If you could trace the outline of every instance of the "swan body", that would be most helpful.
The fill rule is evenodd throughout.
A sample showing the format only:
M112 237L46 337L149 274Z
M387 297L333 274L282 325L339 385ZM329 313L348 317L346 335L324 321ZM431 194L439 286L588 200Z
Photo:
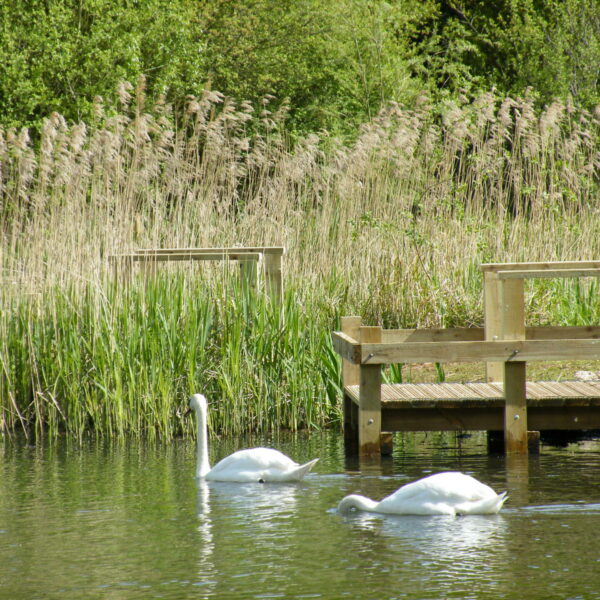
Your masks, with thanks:
M190 399L190 408L196 411L198 424L197 455L197 469L196 476L201 479L217 481L246 483L253 482L287 482L300 481L312 468L319 459L314 459L304 464L300 465L281 452L270 448L256 448L237 451L218 462L214 467L210 467L208 452L206 412L207 414L207 399L201 394L194 394Z
M339 513L349 513L352 509L385 514L414 515L444 515L497 514L507 498L506 492L498 494L487 485L468 475L458 472L444 472L428 476L403 486L392 494L377 502L363 496L354 494L342 499L338 506Z

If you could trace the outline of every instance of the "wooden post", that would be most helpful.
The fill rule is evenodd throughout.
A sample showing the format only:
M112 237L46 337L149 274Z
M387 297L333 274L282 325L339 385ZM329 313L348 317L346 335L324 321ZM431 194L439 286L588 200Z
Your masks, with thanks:
M381 442L380 443L381 454L384 456L392 456L393 452L393 443L394 445L393 436L393 432L382 432L380 438Z
M521 340L525 339L525 319L524 296L524 279L499 279L500 297L502 301L502 339L507 340Z
M283 292L282 259L282 255L273 253L263 253L265 282L267 290L273 299L281 300Z
M485 341L492 341L502 339L502 317L500 293L500 283L496 273L492 271L484 271L484 319ZM487 382L501 382L503 377L504 369L503 363L493 362L486 362L486 378Z
M508 362L503 363L505 368L504 377L505 411L504 421L505 453L510 454L528 454L528 439L526 393L526 363L520 361Z
M504 375L504 388L506 401L505 412L505 453L513 453L528 454L527 412L526 401L526 363L518 361L518 356L516 362L505 362ZM500 296L502 300L502 339L509 340L521 340L525 338L524 279L500 279Z
M344 393L343 398L343 421L344 447L346 455L353 455L357 454L358 446L358 408L356 404L349 396ZM342 389L345 390L346 386L356 385L360 385L360 366L352 363L345 359L342 359ZM359 342L360 336L361 316L346 316L341 318L341 331Z
M525 340L524 279L499 279L497 273L488 271L484 273L485 341L502 340ZM502 362L487 362L486 367L486 378L488 382L501 382L504 374L504 367Z
M381 364L371 365L367 362L360 365L360 403L358 415L359 456L381 456ZM360 326L360 343L380 343L382 338L381 327L374 327Z
M342 380L343 386L359 385L360 379L360 365L354 364L344 358L342 361ZM361 317L360 316L343 316L341 319L341 331L357 341L360 341Z

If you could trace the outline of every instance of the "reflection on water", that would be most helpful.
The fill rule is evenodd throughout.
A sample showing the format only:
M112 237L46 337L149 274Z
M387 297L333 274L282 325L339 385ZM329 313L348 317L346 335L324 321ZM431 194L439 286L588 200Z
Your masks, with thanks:
M198 486L197 501L197 511L198 524L197 528L198 534L198 565L197 576L199 585L206 586L208 591L213 591L217 581L218 574L212 559L214 548L214 543L212 529L210 497L210 490L208 485L205 481L200 481Z
M523 505L529 503L529 467L530 461L529 456L514 454L506 456L506 474L507 486L510 491L510 498L511 504L518 505Z
M579 504L557 504L549 505L527 506L522 507L518 510L531 514L541 513L554 514L585 513L590 515L600 513L600 503L585 503L583 502Z
M381 515L370 515L363 513L346 518L351 526L377 533L386 540L386 555L393 556L401 555L409 557L416 569L429 565L434 566L437 572L436 587L449 590L456 586L458 581L464 580L480 581L487 576L489 592L499 585L494 576L498 563L507 560L507 538L510 533L510 528L502 515L476 515L465 517L433 516L428 517Z
M168 445L120 444L91 444L83 447L61 444L31 448L13 441L0 442L0 599L136 598L322 598L495 599L600 598L600 459L600 444L572 445L565 448L544 447L540 456L506 458L486 455L485 440L453 444L452 438L416 437L399 440L392 458L359 469L360 464L344 459L340 435L327 434L264 440L303 462L316 455L321 458L313 473L298 484L239 484L197 481L194 477L194 443L183 439ZM509 500L498 516L424 517L366 514L338 515L334 508L342 497L354 491L379 500L407 482L441 470L462 470L509 494ZM212 442L213 451L224 454L236 449L232 442Z

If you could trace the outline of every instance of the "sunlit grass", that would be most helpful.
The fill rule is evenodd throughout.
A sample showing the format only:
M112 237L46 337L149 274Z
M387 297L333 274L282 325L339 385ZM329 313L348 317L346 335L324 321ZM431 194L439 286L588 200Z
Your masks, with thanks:
M98 292L93 302L82 302L68 290L58 289L39 302L35 313L27 302L13 307L11 321L3 321L5 346L2 350L3 388L2 418L5 430L25 428L39 434L55 435L61 431L80 438L90 430L106 436L147 435L166 438L188 432L191 424L184 417L189 395L200 390L211 399L210 427L223 434L329 426L339 421L336 387L339 365L331 349L328 335L332 314L306 313L293 287L287 290L282 307L263 294L255 294L231 279L210 286L203 282L193 283L182 277L157 277L153 281L134 280L124 293L116 293L110 298Z

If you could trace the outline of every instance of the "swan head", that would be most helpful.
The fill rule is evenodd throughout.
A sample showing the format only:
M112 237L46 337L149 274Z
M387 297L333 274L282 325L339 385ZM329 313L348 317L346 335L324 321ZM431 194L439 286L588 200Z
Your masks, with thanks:
M207 412L207 404L208 406L207 400L205 396L201 394L194 394L190 397L189 404L190 408L196 411L196 412L200 411Z

